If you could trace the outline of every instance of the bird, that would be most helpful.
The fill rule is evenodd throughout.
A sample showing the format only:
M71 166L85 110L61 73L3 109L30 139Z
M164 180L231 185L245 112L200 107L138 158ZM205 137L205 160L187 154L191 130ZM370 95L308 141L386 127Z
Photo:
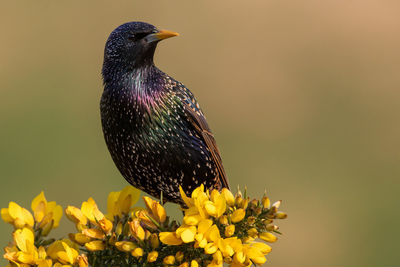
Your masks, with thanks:
M157 44L161 41L180 34L166 30L159 30L153 25L143 22L129 22L121 25L111 32L105 44L102 72L104 90L100 102L100 110L102 129L105 141L113 161L124 178L133 186L165 202L171 202L184 205L179 188L180 186L186 194L190 194L194 189L202 185L208 190L230 188L222 162L221 156L212 133L202 110L193 94L186 86L168 75L155 66L153 59Z

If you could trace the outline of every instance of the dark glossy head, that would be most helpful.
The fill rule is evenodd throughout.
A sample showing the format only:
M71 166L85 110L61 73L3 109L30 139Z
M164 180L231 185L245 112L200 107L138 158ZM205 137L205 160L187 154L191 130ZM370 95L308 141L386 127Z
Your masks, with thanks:
M160 31L154 26L150 24L142 22L129 22L117 27L110 35L106 43L104 57L103 73L106 65L110 65L114 67L118 65L123 68L135 68L150 64L153 64L153 58L156 46L159 41L171 37L176 36L179 34L168 31Z

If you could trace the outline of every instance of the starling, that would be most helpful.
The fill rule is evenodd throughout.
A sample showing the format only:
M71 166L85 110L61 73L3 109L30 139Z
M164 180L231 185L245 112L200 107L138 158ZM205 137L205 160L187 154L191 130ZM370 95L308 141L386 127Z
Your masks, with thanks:
M203 183L206 189L216 189L229 188L226 176L215 140L207 123L205 117L194 96L184 85L163 72L154 65L153 58L158 42L164 39L179 35L173 31L159 30L154 26L143 22L130 22L117 27L110 35L105 45L104 60L102 70L104 89L100 104L102 127L107 146L115 164L125 179L135 187L157 198L162 194L165 201L183 204L178 190L180 185L187 195Z

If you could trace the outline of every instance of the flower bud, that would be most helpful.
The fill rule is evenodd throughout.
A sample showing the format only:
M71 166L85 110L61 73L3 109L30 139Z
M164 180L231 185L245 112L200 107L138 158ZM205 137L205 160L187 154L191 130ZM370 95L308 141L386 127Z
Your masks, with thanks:
M175 257L171 255L170 256L166 256L163 260L163 264L168 265L173 265L175 262Z
M134 257L138 258L143 256L144 252L142 248L137 247L137 249L136 247L133 251L132 249L131 255Z
M248 224L253 225L256 221L256 217L253 216L249 216L247 220Z
M184 256L183 252L182 251L178 251L175 256L175 259L179 262L181 262L183 260Z
M96 241L92 241L85 244L86 249L88 249L90 251L98 251L103 250L105 249L105 245L102 240L94 240Z
M224 215L219 218L219 222L223 225L227 225L228 223L228 219L226 215Z
M252 228L248 230L247 233L250 237L255 238L258 236L258 232L256 228Z
M225 235L226 237L230 237L234 234L235 230L235 225L230 225L226 227L225 230Z
M122 222L118 222L117 226L116 227L115 232L117 235L121 235L123 227L123 226Z
M154 233L150 235L150 242L153 249L155 249L159 247L160 243L158 237L158 235Z
M259 203L259 201L255 199L253 199L249 204L251 208L254 208L258 207Z
M140 226L140 221L137 219L135 219L131 222L129 222L130 230L133 236L140 240L144 240L145 238L145 233L144 229Z
M119 250L125 252L130 252L136 248L136 245L134 243L127 241L120 241L115 243L115 247Z
M197 261L196 260L192 260L190 266L191 267L199 267L199 265Z
M241 221L245 217L245 213L247 213L242 209L239 209L235 210L231 216L231 221L234 223Z
M235 199L235 204L237 207L241 207L243 200L243 198L241 196L237 195Z
M244 200L240 203L241 204L237 206L244 209L247 209L249 201L249 200L247 197L246 199L242 199Z
M273 224L270 224L266 226L266 230L269 231L273 231L278 230L279 227Z
M263 224L266 226L274 222L273 221L272 219L265 219L264 221L263 219Z
M264 196L262 199L262 202L261 200L264 209L269 209L270 207L270 199L268 197Z
M267 242L272 243L277 241L277 237L271 233L267 232L262 232L264 233L260 233L259 238Z
M278 212L275 214L275 218L278 219L286 219L287 218L287 214L284 212Z
M256 215L260 215L262 213L262 209L263 208L260 207L256 208L255 213Z
M225 235L226 237L230 237L233 236L234 232L235 234L235 225L232 224L226 227L225 228Z
M151 262L155 262L157 260L158 256L158 252L157 251L153 251L149 253L147 257L147 261L151 263Z

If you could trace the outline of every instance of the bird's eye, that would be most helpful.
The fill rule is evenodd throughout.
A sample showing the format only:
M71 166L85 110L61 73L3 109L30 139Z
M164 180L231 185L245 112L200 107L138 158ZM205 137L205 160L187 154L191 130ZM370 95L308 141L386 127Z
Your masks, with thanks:
M136 38L137 39L141 39L147 36L149 33L145 32L143 33L139 33L135 34Z
M147 36L150 33L144 32L143 33L139 33L131 34L128 38L128 40L133 41L137 41Z
M135 35L131 35L127 38L129 39L127 40L134 41L137 39Z

